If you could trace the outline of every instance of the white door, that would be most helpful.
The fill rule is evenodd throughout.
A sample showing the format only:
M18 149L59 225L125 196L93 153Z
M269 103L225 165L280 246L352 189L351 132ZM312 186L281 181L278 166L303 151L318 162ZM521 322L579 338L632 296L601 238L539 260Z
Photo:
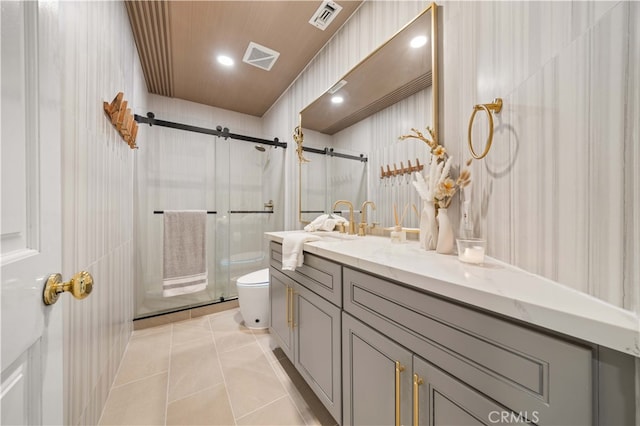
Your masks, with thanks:
M62 424L62 373L63 369L62 344L62 300L55 305L45 306L42 300L43 285L49 274L61 272L60 135L60 84L56 48L58 22L56 2L24 2L0 1L1 13L1 189L1 356L1 424Z

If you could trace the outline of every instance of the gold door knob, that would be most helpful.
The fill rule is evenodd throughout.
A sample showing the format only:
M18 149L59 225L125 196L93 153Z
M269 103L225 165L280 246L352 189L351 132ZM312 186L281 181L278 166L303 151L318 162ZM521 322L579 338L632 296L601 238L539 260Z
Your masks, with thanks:
M67 291L71 293L76 299L84 299L91 293L93 286L93 279L90 273L86 271L81 271L73 276L71 280L63 283L61 274L51 274L47 280L43 293L43 300L46 305L50 305L56 303L60 294Z

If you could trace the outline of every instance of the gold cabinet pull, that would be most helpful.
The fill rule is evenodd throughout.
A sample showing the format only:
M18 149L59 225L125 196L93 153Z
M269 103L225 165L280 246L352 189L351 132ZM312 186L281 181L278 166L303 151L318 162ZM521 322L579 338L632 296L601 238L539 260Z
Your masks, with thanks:
M296 327L295 318L295 303L294 305L296 292L293 287L292 289L291 287L291 326L292 330Z
M286 288L287 292L287 302L286 300L287 306L286 311L287 323L288 327L291 328L291 298L292 300L290 293L291 293L291 289L292 288L288 287Z
M43 292L43 300L46 306L56 303L60 294L64 292L69 292L77 299L84 299L90 294L93 288L93 279L90 273L86 271L81 271L73 276L72 279L66 282L62 282L62 277L60 273L50 275L47 280Z
M400 426L401 422L401 418L400 405L401 401L400 388L400 372L404 371L405 367L401 365L399 361L395 361L395 425Z
M413 425L418 426L419 422L419 386L424 383L423 379L418 376L415 372L413 375Z

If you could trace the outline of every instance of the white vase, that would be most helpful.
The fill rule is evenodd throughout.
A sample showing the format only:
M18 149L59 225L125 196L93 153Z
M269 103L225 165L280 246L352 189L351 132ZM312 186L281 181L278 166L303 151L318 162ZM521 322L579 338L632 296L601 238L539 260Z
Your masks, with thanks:
M434 202L424 200L420 218L420 231L419 235L420 239L420 248L427 250L434 250L436 247L438 236L438 227L436 219Z
M446 208L439 208L437 217L439 228L437 238L436 253L449 254L453 252L454 244L455 240L453 232L453 228Z

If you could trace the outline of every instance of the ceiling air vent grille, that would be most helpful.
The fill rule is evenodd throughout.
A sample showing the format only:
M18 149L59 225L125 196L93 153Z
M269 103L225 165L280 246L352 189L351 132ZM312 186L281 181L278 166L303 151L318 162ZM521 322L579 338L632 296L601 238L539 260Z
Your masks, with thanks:
M309 23L318 28L324 31L333 20L338 13L342 10L342 6L341 6L334 2L329 0L324 0L320 6L309 21Z
M254 42L250 42L242 60L244 62L262 69L269 71L273 66L280 54L280 53L268 48Z

